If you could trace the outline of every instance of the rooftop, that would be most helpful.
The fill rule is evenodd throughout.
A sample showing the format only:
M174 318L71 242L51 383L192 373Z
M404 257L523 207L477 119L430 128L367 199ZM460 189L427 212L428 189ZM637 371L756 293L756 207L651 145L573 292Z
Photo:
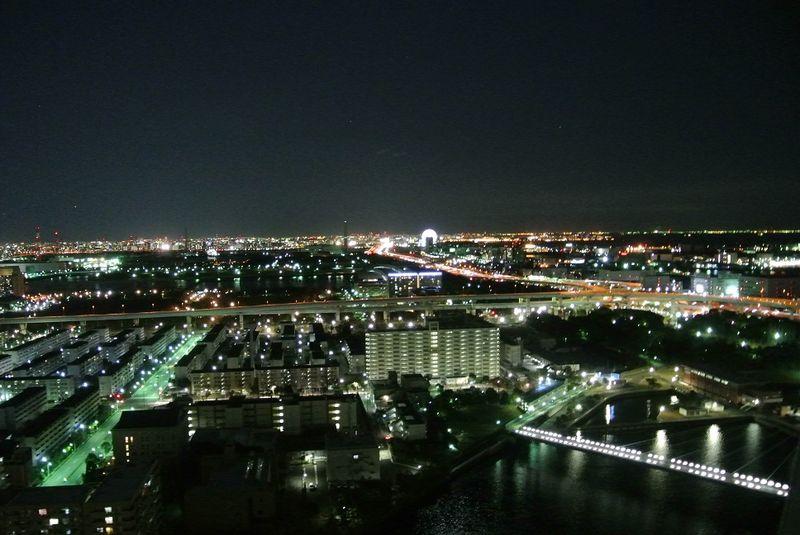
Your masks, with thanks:
M123 360L125 358L123 357L115 361L105 360L102 365L101 369L98 373L98 375L108 376L112 375L127 365L129 359Z
M71 365L77 365L85 363L91 359L100 355L100 350L96 347L85 354L76 359L69 363Z
M170 427L177 426L181 421L183 416L181 411L176 407L161 408L142 410L129 410L123 411L120 420L117 424L114 429L129 429L159 427Z
M211 342L216 339L225 328L226 328L224 324L217 324L210 330L206 334L202 340L204 343Z
M62 402L59 406L60 407L67 409L73 408L82 403L86 400L98 394L98 385L91 385L85 387L77 388L74 394Z
M98 502L103 505L118 502L131 502L140 491L153 477L154 464L149 465L125 465L117 466L100 484L88 498L87 504Z
M91 337L96 335L100 332L99 331L95 329L90 330L86 331L78 336L79 339L83 339Z
M200 400L193 403L194 406L212 405L227 405L235 407L244 404L296 404L300 402L311 401L320 401L327 400L335 402L352 402L360 400L358 394L336 394L328 395L320 394L322 395L298 396L294 396L278 398L254 398L238 397L226 399L214 400Z
M67 409L57 406L46 411L24 424L22 428L15 433L18 436L37 436L46 430L60 419L69 415L69 411Z
M27 369L33 368L41 364L45 363L51 359L59 358L62 354L60 350L55 349L32 359L28 361L22 363L13 370L14 372L23 371Z
M45 336L30 340L14 347L9 349L8 351L16 351L30 347L43 342L62 333L67 331L65 329L61 329L54 331Z
M325 449L340 449L363 448L367 447L378 448L374 436L368 433L364 433L355 435L347 435L339 433L328 433L325 438Z
M396 321L381 325L372 330L367 332L367 335L372 332L395 332L412 331L435 330L450 330L473 329L483 328L488 329L498 329L500 328L478 317L465 314L463 315L451 315L434 318L429 318L425 321L402 321L404 322Z
M200 343L195 346L190 352L185 355L177 362L176 366L188 366L195 358L206 350L206 344Z
M0 404L0 409L15 407L35 397L46 393L46 388L42 386L34 386L25 389L13 397L1 403Z
M63 505L83 504L89 489L84 485L66 485L64 486L40 487L34 487L24 488L18 491L6 504L7 507L35 507L40 506L45 507L52 506L59 507Z

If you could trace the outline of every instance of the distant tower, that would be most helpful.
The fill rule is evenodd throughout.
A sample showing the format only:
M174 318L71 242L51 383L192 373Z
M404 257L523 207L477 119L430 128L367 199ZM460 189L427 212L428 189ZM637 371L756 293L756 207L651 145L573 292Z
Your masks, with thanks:
M34 242L38 243L41 242L41 227L37 225L35 228Z
M189 250L189 240L188 229L186 226L184 229L184 252L188 252Z
M348 221L344 219L343 226L343 230L342 247L345 252L348 248L349 237L348 234Z
M432 229L426 229L421 235L419 241L419 246L426 250L430 248L438 242L438 234Z

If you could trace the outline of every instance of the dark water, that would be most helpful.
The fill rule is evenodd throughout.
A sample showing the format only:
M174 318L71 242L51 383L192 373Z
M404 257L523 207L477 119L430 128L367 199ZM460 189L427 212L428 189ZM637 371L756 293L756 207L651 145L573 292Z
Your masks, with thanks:
M606 404L591 415L585 425L590 426L613 424L625 424L646 421L654 421L658 416L660 407L669 405L671 393L664 394L653 394L645 396L619 399Z
M532 442L522 442L496 462L480 465L452 483L434 504L423 507L414 514L404 532L431 534L474 533L525 533L610 534L633 533L696 534L753 534L774 533L777 528L784 499L594 454ZM679 431L666 431L608 436L606 440L619 444L635 444L640 449L722 466L732 470L751 462L741 471L787 481L796 440L771 429L754 424L735 424Z

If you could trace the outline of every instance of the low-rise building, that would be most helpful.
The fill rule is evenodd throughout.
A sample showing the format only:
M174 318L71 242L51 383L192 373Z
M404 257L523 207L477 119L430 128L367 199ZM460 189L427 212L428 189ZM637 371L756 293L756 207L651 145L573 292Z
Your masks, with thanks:
M140 344L141 350L147 355L151 357L155 357L165 352L173 341L178 337L174 326L164 326L157 331L146 340Z
M424 420L414 411L406 410L404 411L398 411L396 417L389 425L392 435L403 440L412 441L423 440L427 438L427 426Z
M195 370L188 374L191 385L191 391L194 396L204 398L224 398L238 394L253 394L261 396L269 396L288 388L296 392L307 394L318 394L328 392L339 383L340 367L337 361L329 361L324 364L286 365L279 367L262 367L254 369L250 366L239 368L224 368L223 364L218 365L211 359L202 370Z
M47 410L27 422L14 433L14 437L19 440L21 445L31 449L32 460L34 467L38 467L53 457L53 453L67 442L72 434L90 424L96 418L98 405L98 393L96 385L76 389L74 394L57 406Z
M741 295L746 296L750 296L772 298L792 299L800 297L800 275L796 270L792 271L788 271L767 272L756 275L743 275L740 279Z
M52 452L61 447L68 439L72 430L72 420L69 410L59 407L55 407L45 411L21 427L14 435L22 446L31 449L31 460L35 469L41 469L45 467L52 457Z
M102 327L89 330L82 333L77 337L77 341L85 342L89 344L90 347L96 347L101 345L109 340L109 329L106 327Z
M0 376L4 376L13 370L16 366L16 360L14 356L5 353L0 355Z
M716 276L712 274L698 274L692 275L690 285L690 291L702 295L715 295L731 297L739 297L740 293L740 279L739 275L728 272L719 272Z
M136 374L144 364L144 354L138 347L134 347L122 356L117 361L106 361L102 366L97 376L99 389L99 394L101 398L106 398L118 394L123 394L126 387L136 378Z
M34 359L39 356L55 349L59 349L69 343L69 332L65 328L51 332L45 336L34 339L9 349L5 350L5 353L12 356L15 366Z
M41 533L71 535L120 534L150 534L159 532L161 516L160 484L157 464L150 465L117 467L98 485L74 485L20 488L6 491L7 495L0 505L0 532L11 535L18 534Z
M118 466L92 491L83 505L82 515L84 526L84 533L91 534L97 533L114 534L143 534L158 533L161 523L162 512L159 466L157 461L145 464Z
M278 398L238 398L208 401L197 401L190 408L190 427L194 429L212 428L219 429L254 428L266 428L292 435L315 429L328 429L333 428L343 433L355 433L359 426L359 414L360 398L354 394L313 396Z
M503 339L501 342L501 361L504 366L516 367L521 366L523 355L523 345L520 339Z
M36 533L59 534L83 534L83 524L82 507L90 490L86 485L73 485L71 486L39 487L22 488L11 495L9 500L0 506L0 532L8 534L25 534Z
M379 449L374 437L368 434L346 436L339 434L328 434L326 438L325 447L327 458L327 480L332 485L356 482L381 480L380 468Z
M100 369L103 363L103 353L101 347L94 347L89 351L66 365L66 375L76 378L81 378L90 376L96 374Z
M157 459L167 459L176 457L184 448L188 441L188 434L187 417L183 408L175 406L143 410L123 411L120 420L112 431L113 440L114 456L118 463L132 464L144 462L148 463Z
M13 432L26 422L31 420L43 412L47 406L47 397L46 388L41 386L33 386L25 389L18 394L0 404L0 429L4 429Z
M176 380L181 381L189 380L189 373L196 370L201 369L205 366L210 356L210 346L201 342L195 346L192 350L182 357L174 366L175 376Z
M641 284L644 291L658 292L660 293L681 292L683 289L683 283L681 279L668 274L654 272L642 278Z
M768 388L763 381L747 377L729 370L721 370L704 364L703 366L680 366L680 380L692 388L709 396L738 404L756 404L770 402L779 402L782 398L782 392L778 389Z
M328 392L339 384L340 372L339 362L329 361L323 364L291 365L279 368L272 367L256 369L254 374L257 382L258 395L270 395L282 389L289 388L294 391L306 395L320 394Z
M43 386L46 388L48 403L53 404L57 403L73 394L76 387L76 381L74 377L57 375L53 375L40 377L22 377L0 378L0 400L4 400L10 398L28 388L34 386Z
M132 337L128 337L123 335L118 335L106 343L102 344L100 353L104 359L113 361L117 359L129 350L133 341Z
M98 344L93 344L86 340L80 340L80 339L65 346L61 349L64 355L65 362L71 362L90 351L93 347L97 347Z
M189 489L184 498L184 523L187 533L217 534L224 533L264 533L269 531L269 520L275 514L274 470L270 457L255 455L240 458L232 452L221 462L207 468L207 474L199 484ZM224 515L220 514L220 510L226 511Z
M100 399L98 386L94 384L83 387L77 388L74 394L62 402L58 407L68 410L70 414L72 431L82 430L96 420L98 413Z
M55 349L28 361L23 362L6 375L10 377L28 377L49 375L63 366L67 362L61 349Z
M211 347L211 352L217 348L227 336L229 330L225 324L217 324L208 331L201 342L201 343L206 344Z

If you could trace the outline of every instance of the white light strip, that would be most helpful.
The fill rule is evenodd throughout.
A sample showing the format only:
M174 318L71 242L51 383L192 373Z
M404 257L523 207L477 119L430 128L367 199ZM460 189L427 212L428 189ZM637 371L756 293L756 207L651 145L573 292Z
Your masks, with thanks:
M778 482L768 479L745 474L736 473L730 474L720 468L673 458L667 460L665 456L652 453L645 454L639 450L587 439L577 436L565 436L555 432L542 430L529 427L517 429L516 433L533 439L583 450L640 462L654 466L681 472L712 480L736 485L749 489L777 495L783 497L788 496L790 488L788 484Z

